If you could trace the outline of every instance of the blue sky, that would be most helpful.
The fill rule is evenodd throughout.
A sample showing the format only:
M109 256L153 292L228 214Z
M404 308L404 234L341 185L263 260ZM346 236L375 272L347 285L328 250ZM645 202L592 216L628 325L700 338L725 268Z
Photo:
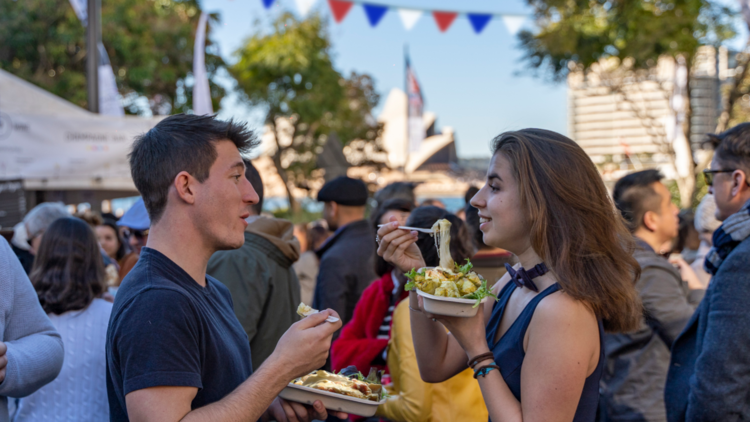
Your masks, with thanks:
M396 10L390 9L376 28L371 28L361 6L355 4L341 24L331 23L331 35L335 53L334 66L345 74L354 71L368 73L374 77L383 105L389 90L404 87L403 57L404 45L408 43L412 63L422 86L426 102L425 109L437 113L439 126L451 126L456 130L458 155L462 157L489 156L489 140L503 131L535 126L566 133L566 84L553 84L525 74L516 38L510 35L500 18L493 19L480 35L475 34L465 16L459 16L446 33L440 33L431 15L424 14L411 31L405 31ZM255 21L268 22L283 8L298 12L294 0L276 0L270 12L264 9L261 0L203 0L203 9L221 14L221 25L213 31L212 39L218 43L222 55L231 62L233 53L253 31ZM381 3L402 7L412 7L462 11L524 14L530 11L523 0L486 1L480 0L449 1L445 0L385 0ZM262 122L260 113L249 110L230 97L223 102L220 116L244 118L257 128ZM330 16L327 0L317 0L313 9Z

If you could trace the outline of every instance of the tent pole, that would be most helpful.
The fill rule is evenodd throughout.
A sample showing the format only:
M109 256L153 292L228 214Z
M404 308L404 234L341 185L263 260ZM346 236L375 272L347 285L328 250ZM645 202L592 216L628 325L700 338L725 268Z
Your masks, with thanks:
M88 22L87 27L87 80L88 108L90 112L99 113L99 88L98 79L99 55L98 46L101 40L101 0L87 0L87 18Z

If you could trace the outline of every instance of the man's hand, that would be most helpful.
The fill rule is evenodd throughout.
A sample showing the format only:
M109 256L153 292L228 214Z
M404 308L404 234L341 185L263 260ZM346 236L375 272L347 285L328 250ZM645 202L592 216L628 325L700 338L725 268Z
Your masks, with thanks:
M307 374L313 370L321 368L325 364L331 345L332 336L342 325L339 315L331 309L321 311L304 318L292 325L280 339L273 353L269 359L274 366L284 373L288 374L289 380ZM333 316L340 319L334 323L326 322L327 316Z
M6 353L7 353L7 346L4 342L0 342L0 383L2 383L6 376L6 369L8 361Z
M268 415L270 419L280 422L310 422L314 420L325 420L329 417L327 411L321 401L315 401L312 406L303 405L299 403L287 401L277 397L268 409ZM331 414L340 419L348 419L348 414L340 412L335 412Z

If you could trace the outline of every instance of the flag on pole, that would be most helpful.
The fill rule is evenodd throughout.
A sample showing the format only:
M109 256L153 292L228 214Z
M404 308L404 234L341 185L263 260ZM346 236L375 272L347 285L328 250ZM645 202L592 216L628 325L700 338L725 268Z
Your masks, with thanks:
M124 112L120 99L119 92L117 88L115 76L108 56L106 50L100 41L97 46L99 54L98 79L99 113L104 115L123 116ZM88 19L87 0L70 0L70 3L83 26L87 28Z
M408 136L408 151L413 152L418 151L422 142L425 137L425 130L423 120L423 106L424 104L420 86L413 69L411 66L409 57L407 52L405 57L406 67L407 108L408 118L407 120L408 128L407 132Z
M205 12L202 12L198 23L194 47L193 74L194 81L193 88L193 113L197 115L205 115L214 113L213 112L209 85L205 63L205 53L206 31L208 16Z

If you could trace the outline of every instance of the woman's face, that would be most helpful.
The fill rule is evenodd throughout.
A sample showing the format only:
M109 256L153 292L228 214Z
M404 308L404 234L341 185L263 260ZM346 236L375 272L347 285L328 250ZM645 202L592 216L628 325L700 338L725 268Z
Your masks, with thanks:
M511 163L503 153L496 153L491 160L486 183L470 201L471 205L478 209L480 220L480 229L483 233L483 242L488 245L505 249L518 255L530 247L529 232L529 222L522 209L519 192L519 185L512 173Z
M96 227L96 233L97 239L100 245L105 252L108 256L114 259L116 258L116 254L119 247L119 241L116 232L110 227L105 225L101 225Z
M379 224L385 224L389 222L391 217L394 216L397 218L399 225L405 225L406 221L411 213L399 210L389 210L380 218Z

